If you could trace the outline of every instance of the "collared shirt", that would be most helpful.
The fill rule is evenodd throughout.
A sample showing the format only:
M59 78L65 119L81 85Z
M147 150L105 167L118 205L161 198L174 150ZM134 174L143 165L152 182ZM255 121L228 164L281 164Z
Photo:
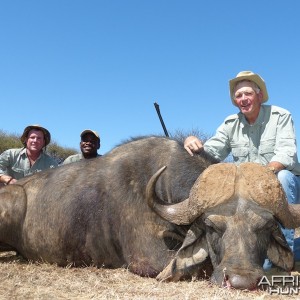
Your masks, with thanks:
M11 176L17 180L29 175L36 173L49 168L54 168L58 166L58 164L54 158L43 152L42 151L40 155L33 165L34 166L30 166L30 161L28 157L26 152L26 148L21 148L17 149L9 149L3 152L0 156L0 175L7 175Z
M83 159L84 159L84 157L82 153L78 154L75 154L68 157L64 160L63 165L79 161ZM99 154L97 154L97 157L102 156Z
M286 168L296 175L300 175L300 165L298 161L296 139L293 120L290 112L280 107L268 105L262 105L257 119L255 123L251 125L249 124L242 113L235 114L227 117L217 130L215 135L205 142L204 149L219 160L223 160L231 153L235 163L239 164L243 162L256 162L266 166L269 162L276 161L282 163Z

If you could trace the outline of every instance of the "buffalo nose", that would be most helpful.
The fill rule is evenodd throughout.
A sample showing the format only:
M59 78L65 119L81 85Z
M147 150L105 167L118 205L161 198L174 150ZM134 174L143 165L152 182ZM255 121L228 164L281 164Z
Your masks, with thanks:
M252 290L257 289L257 283L256 279L255 282L248 277L236 275L234 275L230 277L229 276L228 280L232 288L244 290Z

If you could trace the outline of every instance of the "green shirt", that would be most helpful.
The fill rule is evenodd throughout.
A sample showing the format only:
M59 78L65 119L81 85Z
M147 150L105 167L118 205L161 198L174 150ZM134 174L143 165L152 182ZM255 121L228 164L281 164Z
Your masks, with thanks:
M9 149L3 152L0 156L0 175L7 175L11 176L17 180L29 175L36 173L49 168L54 168L58 166L58 164L54 158L43 152L40 155L31 168L30 166L30 162L26 152L26 148L21 148L17 149Z
M75 154L68 157L63 161L63 165L66 164L72 163L84 159L84 158L82 154L82 153L78 154Z
M84 160L84 155L83 157L82 153L78 154L75 154L68 157L64 160L63 165L71 163L82 160L83 158ZM102 156L99 154L97 154L97 157Z
M286 110L279 107L267 105L262 105L260 111L259 115L255 123L251 125L246 121L245 116L241 113L228 116L217 130L215 135L205 142L204 149L213 156L222 161L231 153L235 163L239 164L243 162L255 162L266 166L269 162L276 161L282 163L286 168L296 175L300 175L300 165L297 156L297 149L295 132L293 120L291 114Z

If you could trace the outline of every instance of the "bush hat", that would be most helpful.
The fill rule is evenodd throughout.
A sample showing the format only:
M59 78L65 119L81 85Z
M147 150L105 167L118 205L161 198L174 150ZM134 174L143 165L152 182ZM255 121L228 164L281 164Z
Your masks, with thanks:
M45 147L50 143L51 139L51 135L49 131L45 128L37 124L35 125L30 125L25 128L22 135L20 139L24 146L26 146L26 138L28 137L28 133L33 129L42 131L44 135L45 145Z
M253 71L240 71L235 78L230 80L229 83L230 89L230 93L231 99L234 105L237 106L234 100L234 89L236 85L239 81L248 80L253 82L257 84L261 91L263 96L262 101L262 103L267 101L268 99L268 94L265 82L264 81L261 76L252 72Z
M85 134L90 133L91 133L98 138L99 142L100 141L100 137L98 133L96 131L89 129L85 129L87 130L82 131L80 135L81 139Z

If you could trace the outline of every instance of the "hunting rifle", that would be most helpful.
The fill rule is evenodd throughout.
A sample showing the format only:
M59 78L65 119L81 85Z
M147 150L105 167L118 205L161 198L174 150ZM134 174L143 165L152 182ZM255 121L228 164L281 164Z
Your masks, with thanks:
M169 136L169 135L165 125L162 117L160 111L159 105L155 102L154 101L154 105L159 118L165 134L168 138Z

